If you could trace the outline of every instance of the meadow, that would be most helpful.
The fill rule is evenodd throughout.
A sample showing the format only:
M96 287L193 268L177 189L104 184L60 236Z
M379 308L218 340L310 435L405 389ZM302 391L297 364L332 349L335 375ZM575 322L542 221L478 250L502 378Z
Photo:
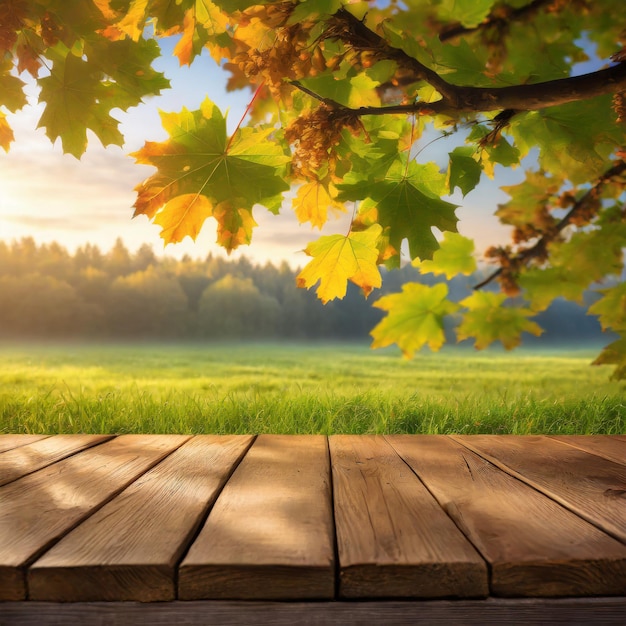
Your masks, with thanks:
M589 366L597 350L523 350L510 353L494 350L479 353L467 348L448 348L437 354L422 352L413 360L404 360L396 350L372 351L364 344L228 344L193 345L121 344L5 344L0 346L0 433L414 433L613 434L626 432L626 400L624 383L609 380L611 368Z

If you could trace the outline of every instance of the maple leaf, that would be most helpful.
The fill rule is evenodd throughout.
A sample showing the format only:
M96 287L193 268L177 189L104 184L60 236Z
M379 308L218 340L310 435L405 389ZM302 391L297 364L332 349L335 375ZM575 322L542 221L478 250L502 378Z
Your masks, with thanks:
M405 154L395 160L382 180L364 180L351 172L345 179L348 183L337 186L340 190L338 200L358 200L368 197L377 206L379 223L385 228L389 228L389 242L396 250L400 250L403 239L407 238L411 258L430 258L439 245L432 231L432 227L436 227L443 231L457 231L455 211L457 206L439 199L445 188L445 175L441 174L435 163L421 165L412 161L407 164ZM366 208L370 205L364 203Z
M601 290L603 297L588 308L588 314L597 315L603 330L611 329L626 329L626 282L623 282L611 288Z
M318 180L314 180L301 185L293 202L292 206L300 223L310 222L313 227L321 228L327 221L329 208L336 212L345 212L345 208L343 204L335 200L337 193L336 189L332 183L324 183Z
M174 55L177 56L181 65L190 65L194 58L201 54L203 48L209 40L225 33L228 25L228 18L212 0L195 0L192 6L185 13L183 21L183 35L174 49Z
M60 136L64 151L78 158L83 154L87 146L86 129L90 128L98 137L105 146L110 144L123 145L123 137L117 128L119 122L109 115L107 106L100 101L106 99L106 88L101 82L101 72L91 64L67 50L63 44L59 44L50 56L55 60L50 75L39 80L41 88L40 102L46 102L46 107L39 121L38 127L45 127L47 136L54 142Z
M437 275L445 274L446 278L450 279L458 274L469 275L473 273L476 269L476 259L474 255L474 241L456 233L450 232L446 232L440 247L434 254L432 260L428 260L418 261L413 263L423 273L431 273Z
M226 133L226 121L221 111L207 98L199 110L191 112L185 109L178 113L161 113L162 123L171 138L164 142L146 142L143 148L133 154L137 162L156 166L158 171L137 187L138 196L135 205L135 215L144 214L164 227L161 236L166 243L178 242L187 235L195 239L206 217L213 216L218 222L218 241L231 250L244 243L249 243L254 222L250 213L255 203L264 204L269 210L278 211L282 192L290 188L283 179L284 167L289 159L278 145L268 140L275 128L241 129L229 140Z
M611 376L612 379L619 380L626 378L626 338L623 337L605 347L597 358L593 361L592 365L597 365L612 364L617 366Z
M4 105L9 111L14 112L22 108L27 102L26 97L23 91L24 82L15 76L10 74L13 68L10 58L4 59L0 59L0 105Z
M445 282L430 286L417 283L406 283L402 288L402 292L383 296L372 305L388 312L387 316L370 332L373 338L372 348L385 347L396 343L408 359L417 351L427 344L433 352L439 350L445 341L444 324L444 317L455 312L458 308L457 304L447 300L448 288Z
M10 126L6 120L6 115L0 110L0 146L7 152L9 151L10 143L14 141L14 136L13 131Z
M378 257L377 241L382 231L380 225L374 224L366 230L358 232L351 232L348 236L338 235L323 236L308 245L305 251L308 255L314 257L297 276L297 286L309 288L318 282L317 295L325 303L336 298L343 298L347 290L347 281L349 280L361 288L366 296L375 288L380 287L382 279L376 264Z
M468 310L463 316L463 320L457 329L457 336L459 341L472 337L476 339L475 344L476 349L483 349L498 339L506 349L512 349L521 343L520 335L524 331L539 337L543 330L534 322L527 318L535 314L528 309L503 306L504 301L508 298L505 294L477 291L459 303Z
M475 188L479 182L482 171L482 166L473 157L475 153L475 149L470 146L461 146L449 153L450 164L449 165L449 187L450 193L454 193L456 187L460 188L464 196Z

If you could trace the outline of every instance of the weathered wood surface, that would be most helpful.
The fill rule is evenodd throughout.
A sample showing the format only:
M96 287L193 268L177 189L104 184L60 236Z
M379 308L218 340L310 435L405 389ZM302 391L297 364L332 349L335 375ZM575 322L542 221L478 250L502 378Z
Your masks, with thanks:
M487 569L484 561L416 476L381 436L332 436L330 446L333 480L335 519L340 570L339 596L347 598L380 597L479 597L489 595Z
M0 435L0 458L15 458L15 467L4 465L15 478L0 487L0 624L206 623L210 614L214 623L405 623L446 621L462 615L466 623L540 623L552 609L564 623L612 623L619 611L626 616L626 466L618 456L626 438L617 436L582 438L483 436L257 436L126 435L97 441L85 449L68 449L63 438L22 439ZM578 600L548 600L544 598L577 596ZM413 602L394 601L409 596Z
M465 626L519 626L557 624L572 626L624 626L625 598L511 599L490 598L483 600L388 601L361 602L281 602L195 601L156 603L114 602L82 603L15 602L0 604L0 626L169 626L181 624L188 626L315 626L326 625L349 626L377 625L392 626L440 625L461 624Z
M234 468L249 446L253 438L245 436L218 437L206 435L197 437L187 442L66 536L31 567L28 574L29 598L34 600L73 601L107 600L168 601L176 598L176 565L201 521Z
M603 457L626 466L626 439L615 436L587 435L565 435L563 436L550 436L554 439Z
M547 437L535 436L453 436L453 438L492 462L502 469L537 489L622 542L626 543L626 466Z
M82 450L103 442L113 437L109 435L60 435L39 440L10 450L0 455L0 486L6 484L26 475L50 465L59 460L70 456Z
M258 437L222 492L199 535L180 566L179 579L179 597L186 600L203 599L328 599L334 597L334 541L327 439L322 436L263 435Z
M12 434L8 435L0 435L0 453L22 446L27 445L34 442L48 437L48 435L17 434L16 434Z
M420 477L439 503L480 552L491 566L491 594L501 596L561 596L626 595L626 546L535 490L504 472L451 439L437 436L399 436L387 437L391 444Z
M124 435L84 451L0 488L0 600L18 600L26 598L25 568L61 537L113 497L126 486L187 440L189 436Z

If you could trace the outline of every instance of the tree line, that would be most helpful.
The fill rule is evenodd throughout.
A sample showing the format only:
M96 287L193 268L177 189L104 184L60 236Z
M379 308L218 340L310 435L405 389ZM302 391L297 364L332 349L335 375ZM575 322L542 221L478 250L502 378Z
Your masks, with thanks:
M57 243L37 245L31 237L9 243L0 241L0 339L73 339L163 340L280 339L297 340L320 339L366 339L370 330L380 321L383 312L371 306L378 296L374 293L367 301L355 286L351 285L345 298L322 305L313 292L296 287L295 278L298 272L286 263L257 265L244 257L232 261L210 254L204 259L157 257L150 246L144 244L134 253L128 250L120 238L107 253L88 243L72 253ZM558 301L537 319L547 332L548 340L599 339L599 325L570 302ZM398 291L407 280L438 281L434 277L422 276L410 265L387 273L381 294ZM448 287L461 298L481 276L451 280Z

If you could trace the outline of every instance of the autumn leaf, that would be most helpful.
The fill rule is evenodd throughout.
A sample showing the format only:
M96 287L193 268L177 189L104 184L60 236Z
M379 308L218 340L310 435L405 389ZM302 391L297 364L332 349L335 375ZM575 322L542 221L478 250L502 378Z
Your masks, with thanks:
M6 115L0 110L0 146L8 153L10 145L14 140L14 136L13 131L10 126L6 120Z
M372 348L377 348L397 344L407 358L411 358L416 351L427 345L434 351L439 350L445 341L444 324L444 317L455 312L458 308L457 304L447 300L448 289L444 282L431 286L416 283L408 283L403 285L402 292L384 296L374 303L374 306L388 312L387 316L370 332L373 338Z
M622 282L611 288L601 290L602 298L589 307L588 314L597 315L603 330L614 329L626 329L626 282Z
M106 108L99 102L105 97L106 89L100 80L100 72L87 61L77 56L60 44L53 56L53 66L50 75L39 80L41 88L40 101L47 103L37 127L45 127L47 136L54 142L60 136L64 152L72 154L78 159L87 148L87 128L93 130L104 145L112 144L123 145L123 137L117 128L119 122L110 116Z
M336 189L332 183L325 184L317 179L303 184L299 188L295 198L294 198L292 206L300 223L310 222L313 227L317 227L321 229L328 219L328 210L329 208L336 213L341 212L345 212L345 208L343 204L335 200L337 193Z
M463 316L463 320L457 329L457 336L459 341L472 337L476 339L475 344L476 349L483 349L498 339L506 349L511 349L519 345L521 333L527 332L539 337L543 330L534 322L527 318L534 314L530 309L504 306L504 301L508 298L505 294L477 291L459 303L468 310Z
M420 165L412 161L407 164L406 157L400 157L392 164L383 180L363 180L354 175L346 176L347 184L337 185L340 190L338 200L359 200L367 196L377 206L379 225L389 229L389 244L400 251L403 239L407 238L411 258L430 259L439 246L431 228L436 227L443 231L456 231L457 219L455 215L456 206L438 198L445 188L445 175L441 174L435 164Z
M209 40L225 33L228 25L228 18L212 0L195 0L192 6L185 13L183 21L183 35L174 49L174 55L177 56L181 65L189 65L195 57L200 55L205 45Z
M470 275L476 270L476 259L474 255L474 241L456 233L446 232L440 247L434 254L432 260L418 261L413 263L423 273L431 273L437 275L445 274L446 278L449 279L459 274Z
M474 159L475 149L470 146L461 146L449 153L449 187L450 193L454 193L456 187L460 188L464 197L466 195L478 185L482 171L482 167L480 163Z
M218 222L218 239L229 251L250 241L252 228L255 224L250 212L256 203L265 204L267 208L277 211L281 200L281 193L290 188L281 176L288 158L277 144L266 141L274 129L240 129L229 142L226 132L226 121L221 111L207 98L199 110L191 112L185 109L178 113L161 113L162 123L171 138L163 143L147 142L142 149L132 155L138 162L155 166L159 170L137 187L138 197L135 206L135 215L144 214L164 226L161 236L167 243L178 242L185 236L196 237L206 218L212 215Z
M347 290L347 281L349 280L361 288L366 296L375 288L380 287L382 279L376 264L378 257L377 241L382 231L380 225L374 225L366 230L358 232L351 232L348 236L338 235L324 236L308 245L305 252L313 258L297 276L297 286L309 288L318 283L317 295L325 303L336 298L343 298Z
M622 337L621 338L605 347L597 358L593 361L593 365L599 365L612 364L617 366L611 376L612 379L619 380L626 378L626 338Z

